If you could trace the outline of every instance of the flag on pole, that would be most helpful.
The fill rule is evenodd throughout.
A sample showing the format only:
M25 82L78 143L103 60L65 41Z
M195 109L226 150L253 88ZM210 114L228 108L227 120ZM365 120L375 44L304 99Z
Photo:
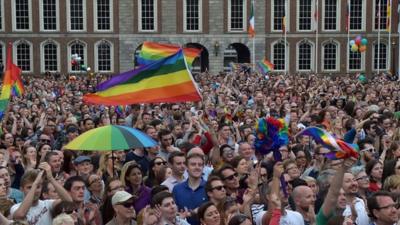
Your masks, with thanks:
M391 32L391 1L393 0L388 0L387 7L387 17L386 26L386 30L389 32Z
M282 18L282 29L283 33L286 33L286 18L285 14Z
M318 21L319 17L318 4L318 0L317 0L316 9L314 15L314 20L315 24L314 25L315 27L315 31L318 32Z
M252 3L254 3L252 0L251 6L251 10L249 20L249 25L248 32L250 37L253 38L255 37L255 26L254 9L254 4Z
M268 73L273 71L274 69L274 64L269 61L266 59L262 60L264 61L258 62L257 61L257 65L261 73L264 75Z
M346 15L346 31L349 31L350 27L350 0L347 0Z

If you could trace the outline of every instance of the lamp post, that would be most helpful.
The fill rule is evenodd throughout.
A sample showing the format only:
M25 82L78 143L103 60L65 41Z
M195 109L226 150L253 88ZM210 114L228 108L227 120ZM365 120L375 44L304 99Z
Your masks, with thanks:
M214 52L215 56L218 56L220 45L219 47L219 42L217 41L215 41L214 46Z

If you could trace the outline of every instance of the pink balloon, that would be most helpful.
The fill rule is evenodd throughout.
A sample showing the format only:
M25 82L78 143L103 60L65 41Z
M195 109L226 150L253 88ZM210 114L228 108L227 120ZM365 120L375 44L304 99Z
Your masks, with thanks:
M356 39L355 42L358 46L359 45L361 44L361 39Z

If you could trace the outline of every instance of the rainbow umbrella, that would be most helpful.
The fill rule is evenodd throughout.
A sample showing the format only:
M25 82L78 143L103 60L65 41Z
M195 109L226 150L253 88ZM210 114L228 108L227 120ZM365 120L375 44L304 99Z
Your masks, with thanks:
M74 150L99 151L128 150L126 149L137 148L153 147L157 145L157 142L150 137L144 133L134 128L123 126L113 125L109 125L87 131L76 138L65 146L65 149Z

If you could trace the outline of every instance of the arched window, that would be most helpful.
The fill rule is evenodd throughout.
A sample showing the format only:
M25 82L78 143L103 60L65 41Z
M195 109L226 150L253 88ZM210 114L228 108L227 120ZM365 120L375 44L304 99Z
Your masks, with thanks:
M298 45L298 70L301 71L310 71L312 67L312 55L313 53L312 48L312 44L307 41L304 41Z
M70 62L69 64L71 73L72 72L81 72L82 70L82 65L86 65L86 44L83 43L79 41L76 41L71 44L70 43L69 56L71 62L71 59L72 55L77 54L80 59L81 59L77 64L73 65Z
M334 42L330 42L325 44L322 46L323 51L322 55L323 61L322 60L323 66L323 70L327 70L329 71L333 70L337 70L337 61L338 47L336 43Z
M42 52L43 56L43 72L50 71L54 72L55 71L59 71L58 64L59 64L58 51L58 45L55 43L51 41L44 43L42 47L43 48Z
M16 60L17 64L21 69L24 72L30 72L32 71L32 67L31 48L31 44L25 41L20 41L16 46Z
M382 43L382 41L380 44L376 43L374 45L374 70L387 70L388 68L388 61L387 54L388 56L388 51L386 43Z
M112 70L112 47L110 43L106 41L102 41L96 45L96 58L97 66L96 71L107 72L111 72Z
M273 63L275 66L274 70L275 69L277 71L283 71L286 69L286 65L285 63L286 61L285 46L284 42L280 41L282 42L278 42L273 45Z

